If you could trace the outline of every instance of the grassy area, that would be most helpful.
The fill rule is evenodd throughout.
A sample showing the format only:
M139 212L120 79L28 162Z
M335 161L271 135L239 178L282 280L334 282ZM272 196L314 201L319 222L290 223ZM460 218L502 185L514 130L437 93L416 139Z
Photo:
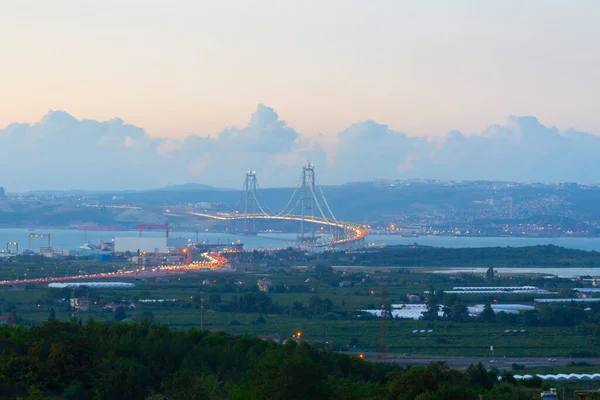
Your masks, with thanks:
M290 308L296 301L307 305L313 296L330 299L334 306L334 315L329 319L322 316L303 317L290 312L278 314L243 313L214 311L207 305L203 315L204 329L218 329L234 334L279 334L285 338L301 331L303 339L321 346L330 346L335 349L351 349L363 351L375 351L380 343L381 320L356 318L356 311L369 306L380 307L381 291L385 285L391 303L404 301L407 293L422 293L438 278L428 274L402 271L394 273L372 273L366 283L350 287L329 286L324 284L314 284L314 291L291 293L270 293L273 302L284 308ZM529 356L552 357L575 355L600 355L600 347L592 337L579 331L578 327L527 327L527 333L520 334L504 333L504 329L524 329L519 325L473 322L458 323L438 321L388 320L386 326L387 346L391 352L460 356L487 356L490 345L494 345L496 357ZM126 310L128 316L139 321L152 313L154 321L177 328L200 327L200 297L203 291L205 302L217 288L201 284L205 280L234 283L243 282L236 291L244 293L244 288L253 287L259 278L269 276L274 285L304 285L311 273L281 269L269 271L262 269L242 274L228 273L189 273L169 276L169 282L155 282L151 279L141 280L121 279L135 282L137 288L129 290L108 289L91 291L90 296L100 303L92 306L89 312L80 314L81 319L112 320L113 314L109 311L103 311L99 304L110 301L125 300L135 302L139 308ZM50 288L37 287L26 289L0 292L0 300L5 311L9 304L15 304L20 318L27 323L40 323L48 318L50 308L55 308L58 319L70 319L71 312L51 299ZM137 303L138 299L177 299L175 303ZM237 293L220 293L224 303ZM432 333L411 333L417 329L432 329ZM446 287L457 284L452 281L445 283Z

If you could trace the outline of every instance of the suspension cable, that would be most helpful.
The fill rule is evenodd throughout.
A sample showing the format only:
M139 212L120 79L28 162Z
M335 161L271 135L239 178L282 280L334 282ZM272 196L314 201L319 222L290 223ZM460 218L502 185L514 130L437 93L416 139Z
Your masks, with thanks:
M334 221L334 222L338 223L338 222L330 207L324 194L322 188L322 187L317 181L317 186L318 186L322 197L325 205L331 216Z
M267 215L273 215L272 209L269 206L268 202L263 198L264 203L266 208L268 212L268 214L264 212L264 211L260 205L255 193L255 195L254 196L256 201L259 205L259 207L264 214ZM257 188L260 190L260 187L258 179L255 176L255 180Z
M263 214L266 216L270 215L263 209L256 196L256 194L254 190L252 191L253 197L258 207L262 213Z
M309 185L314 200L317 206L319 211L320 211L321 215L325 221L327 221L327 217L326 217L324 212L323 211L315 193L313 189L312 185Z
M298 190L300 186L302 179L302 177L300 177L292 195L285 206L276 216L280 216L283 215L288 207L292 202L295 197ZM297 204L290 210L292 211L294 210L297 205ZM289 215L289 212L288 214L285 215Z
M293 214L294 211L298 206L301 202L302 198L300 196L296 202L294 206L291 208L287 214L286 214L282 216L287 217ZM280 214L276 216L281 216L281 214Z

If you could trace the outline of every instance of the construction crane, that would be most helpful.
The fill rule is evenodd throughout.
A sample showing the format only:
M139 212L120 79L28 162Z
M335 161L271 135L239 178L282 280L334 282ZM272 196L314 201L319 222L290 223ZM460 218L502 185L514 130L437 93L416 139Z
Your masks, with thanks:
M19 252L19 246L18 242L7 242L6 245L6 251L8 254L10 246L15 246L16 250L16 254L20 253Z
M50 234L45 234L43 233L39 234L35 234L31 233L33 234L29 234L28 241L28 249L31 250L31 239L34 238L34 239L39 238L47 238L47 249L51 249L51 241Z

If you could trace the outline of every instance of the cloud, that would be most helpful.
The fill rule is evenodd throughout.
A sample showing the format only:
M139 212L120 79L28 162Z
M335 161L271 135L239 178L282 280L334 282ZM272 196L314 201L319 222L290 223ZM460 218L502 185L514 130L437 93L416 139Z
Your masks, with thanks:
M260 104L245 127L227 128L215 135L194 135L181 140L151 137L141 128L130 125L119 119L102 122L75 118L64 111L51 111L35 124L13 124L0 131L0 184L14 191L37 189L139 189L194 182L221 187L241 188L245 171L250 168L255 169L261 186L292 186L297 182L301 165L309 161L316 165L320 182L326 184L339 184L351 181L415 178L560 182L571 181L586 183L598 183L595 172L600 168L600 137L571 129L564 132L545 126L533 117L510 116L503 125L492 125L480 133L468 135L453 130L440 139L415 138L392 130L387 126L373 121L355 123L339 133L335 151L329 156L319 142L302 135L280 118L272 108Z
M600 137L586 133L569 130L561 133L557 128L544 126L533 116L509 116L504 125L492 125L479 134L467 135L457 131L451 131L441 139L411 138L402 133L392 131L386 126L369 121L353 125L338 135L339 140L333 167L339 176L346 170L345 180L371 180L379 178L425 178L449 180L496 180L515 181L599 183L595 171L600 168L600 161L597 156L600 149Z
M62 111L51 111L35 124L13 124L0 131L0 175L4 177L0 183L15 191L37 189L132 189L153 188L173 184L196 182L222 187L241 187L245 171L250 168L256 169L261 186L282 186L295 184L301 166L307 159L325 166L326 154L319 144L303 137L279 118L273 109L260 104L244 128L227 128L213 138L209 136L190 136L181 141L151 137L142 129L125 123L119 119L102 122L90 120L79 120Z
M366 181L383 178L393 178L397 176L397 167L407 162L408 158L419 158L424 146L428 146L428 142L424 139L409 137L402 133L392 131L387 126L371 121L364 121L350 126L338 134L338 142L336 152L332 164L332 174L328 174L328 181L333 181L335 177L343 177L347 180L358 181Z

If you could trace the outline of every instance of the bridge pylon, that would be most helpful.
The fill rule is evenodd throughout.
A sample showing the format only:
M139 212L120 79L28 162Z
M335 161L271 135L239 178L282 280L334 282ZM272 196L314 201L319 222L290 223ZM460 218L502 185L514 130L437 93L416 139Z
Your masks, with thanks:
M317 200L313 199L316 193L315 188L315 181L316 183L314 165L308 163L303 167L301 181L301 212L300 231L298 241L302 242L309 241L314 241L315 239L314 223L310 223L310 235L308 238L305 234L305 220L307 216L314 220L315 211L313 202Z
M256 172L252 170L246 172L246 176L244 186L244 234L249 235L256 235L256 218L249 218L248 215L251 208L251 215L256 214L256 193L255 193L257 186L256 176Z

